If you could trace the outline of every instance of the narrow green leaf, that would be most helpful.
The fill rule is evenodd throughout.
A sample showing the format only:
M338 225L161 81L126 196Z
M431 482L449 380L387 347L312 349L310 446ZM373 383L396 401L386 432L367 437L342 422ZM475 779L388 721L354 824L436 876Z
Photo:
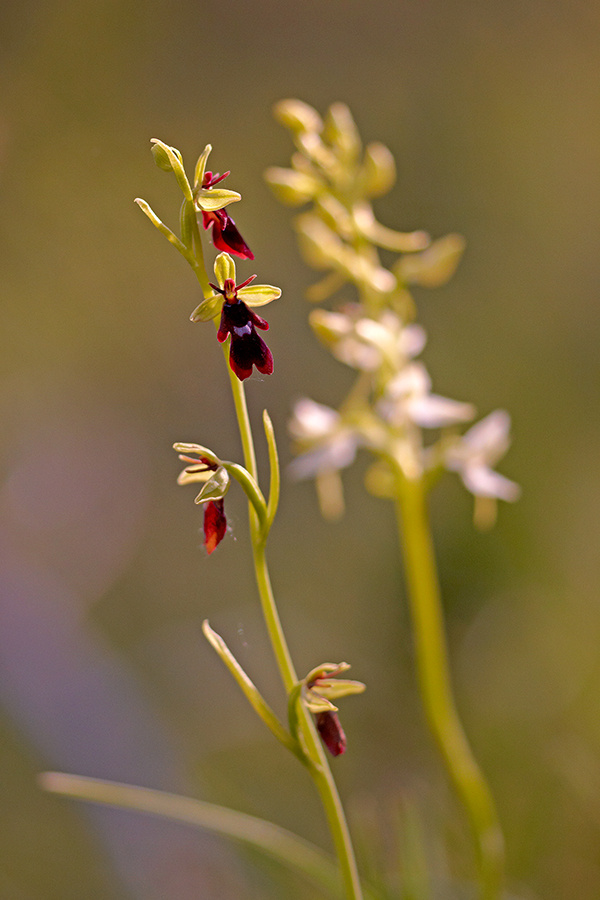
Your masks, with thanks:
M164 234L171 243L190 261L191 255L183 243L162 221L154 212L147 202L140 198L135 198L135 202L160 232Z
M300 748L283 726L273 711L266 702L254 684L234 656L221 636L216 633L205 619L202 626L203 632L205 636L232 674L253 708L278 740L289 750L304 761Z
M130 785L56 772L44 772L39 777L39 784L47 791L73 798L165 817L229 837L257 849L286 867L297 871L335 900L341 900L343 893L337 865L327 853L304 839L270 822L230 809L183 796Z

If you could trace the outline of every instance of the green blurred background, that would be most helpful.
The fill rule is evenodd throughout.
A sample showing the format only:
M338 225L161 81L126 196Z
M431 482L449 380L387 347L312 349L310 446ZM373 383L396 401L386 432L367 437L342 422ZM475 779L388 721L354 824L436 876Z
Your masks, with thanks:
M283 287L283 299L268 309L276 374L247 383L252 414L269 407L287 461L286 419L292 401L303 394L335 405L353 377L316 345L307 327L304 289L315 278L299 260L289 218L261 181L264 168L289 162L290 139L270 116L275 100L296 95L323 111L335 99L349 103L365 139L387 142L398 160L399 184L376 208L391 228L464 233L469 249L450 285L416 297L430 339L424 355L439 393L476 403L482 415L501 405L513 415L514 446L500 468L524 487L521 502L501 509L496 530L482 535L471 528L471 501L452 478L438 488L432 506L459 705L475 749L493 785L506 834L511 887L524 898L592 900L600 895L600 606L598 598L599 435L600 6L582 1L396 0L295 2L187 0L25 0L3 3L0 26L0 244L2 283L0 565L0 897L4 900L308 898L312 892L275 869L205 836L124 813L94 812L40 793L34 775L48 767L182 791L264 816L327 846L323 817L306 777L262 728L199 632L207 615L279 711L283 701L261 623L250 568L244 501L233 492L228 503L232 533L210 560L201 548L201 515L190 489L177 489L173 440L201 441L231 459L240 453L221 353L208 328L188 323L200 295L191 271L132 203L140 195L175 226L179 203L175 181L153 165L148 142L153 136L180 147L190 168L207 141L213 143L212 168L233 170L227 185L245 196L233 215L257 257L238 271ZM365 865L396 867L394 839L399 807L418 819L429 864L442 875L449 855L458 878L469 872L468 835L425 729L415 688L410 634L391 508L364 494L361 462L345 477L349 506L342 524L322 523L310 484L286 484L270 553L273 579L299 671L328 659L348 659L369 690L343 707L350 751L333 766L358 828Z

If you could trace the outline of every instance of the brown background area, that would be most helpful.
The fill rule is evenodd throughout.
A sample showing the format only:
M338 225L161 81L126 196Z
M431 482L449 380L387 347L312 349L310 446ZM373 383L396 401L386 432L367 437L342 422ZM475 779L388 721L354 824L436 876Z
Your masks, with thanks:
M257 257L238 271L283 287L283 298L268 309L276 374L247 385L252 413L270 408L286 462L285 423L292 400L304 394L335 405L352 376L317 347L308 329L303 291L314 277L299 260L287 210L279 208L260 178L265 167L289 161L289 137L271 118L270 105L283 96L298 96L322 110L335 99L350 103L365 139L383 139L398 157L399 184L376 208L389 227L465 234L468 253L450 286L417 296L429 340L425 355L439 393L475 402L482 415L501 405L513 414L514 445L501 470L524 486L519 505L501 508L497 529L482 536L472 530L470 501L451 478L437 490L433 507L459 707L496 795L506 832L511 883L526 897L596 899L600 891L600 773L598 545L600 134L600 11L590 3L409 0L266 2L28 1L4 5L0 30L0 234L2 313L0 369L1 552L0 651L0 895L6 900L72 900L76 898L309 897L302 883L281 886L281 874L222 848L228 880L207 872L204 838L118 814L92 815L38 792L34 772L49 766L181 790L276 820L319 843L327 841L320 810L304 777L254 718L198 632L207 615L279 710L282 696L267 653L249 566L244 504L238 495L228 503L233 534L210 560L199 549L200 514L189 490L177 489L173 440L199 440L229 458L240 454L220 351L209 329L187 321L200 296L191 272L131 202L141 195L171 224L178 222L177 185L151 162L149 139L154 136L181 148L189 168L209 140L214 170L232 169L227 186L244 193L234 217ZM422 723L413 675L411 646L391 509L365 495L356 470L347 476L348 514L339 526L321 522L310 485L286 484L270 554L282 615L301 672L326 659L348 659L369 690L343 709L350 750L335 766L343 794L363 824L374 805L387 847L391 825L390 796L407 798L419 809L432 861L445 841L462 857L469 842Z

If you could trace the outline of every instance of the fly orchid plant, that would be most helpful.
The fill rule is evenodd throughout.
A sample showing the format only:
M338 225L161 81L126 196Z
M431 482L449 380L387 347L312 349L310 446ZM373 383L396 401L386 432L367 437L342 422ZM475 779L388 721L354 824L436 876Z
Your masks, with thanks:
M421 355L427 340L424 330L416 323L410 284L435 287L451 277L463 250L463 240L455 234L432 242L424 232L398 233L376 222L370 200L390 190L396 176L393 156L381 143L363 149L349 109L340 103L332 106L325 121L308 105L292 99L277 104L277 118L290 129L297 148L290 169L269 169L266 178L277 195L289 205L310 205L295 221L306 261L326 274L309 292L311 301L322 302L350 283L358 296L332 310L315 308L309 318L317 336L341 362L357 371L356 384L337 410L306 398L297 402L289 428L299 452L290 469L297 478L315 477L323 514L334 518L344 510L340 470L350 465L361 447L376 457L366 477L369 490L396 503L413 620L419 681L426 714L472 826L479 859L478 887L480 900L499 900L502 889L503 841L491 794L470 749L455 708L450 681L441 602L426 506L427 493L444 470L455 471L475 496L477 521L491 523L496 499L516 500L518 487L492 468L508 448L510 421L505 411L495 411L461 435L459 427L475 418L473 405L436 395ZM270 326L255 310L281 297L280 289L268 284L254 284L255 274L238 281L234 259L255 259L227 209L242 196L220 185L226 176L207 170L210 144L200 156L190 183L179 150L156 139L151 142L156 165L174 175L183 194L178 237L142 199L135 200L149 219L190 264L204 296L190 317L193 323L213 323L223 348L243 450L243 463L228 461L200 443L177 443L173 446L185 464L177 483L201 485L194 502L204 507L205 552L212 555L227 533L225 497L235 481L249 500L249 533L259 600L289 708L286 725L279 719L218 634L204 621L203 632L269 730L306 768L320 795L337 856L337 865L323 851L275 825L221 807L142 788L57 773L46 773L41 781L48 790L78 798L165 815L239 839L303 873L330 896L374 900L375 893L359 879L351 838L325 749L335 758L346 751L347 740L338 715L338 700L364 691L364 684L344 678L348 663L321 663L301 679L296 674L272 590L266 555L267 541L278 506L280 479L277 446L268 412L262 417L270 465L268 492L259 483L252 430L245 397L245 382L255 369L264 375L273 374L273 355L259 333ZM205 264L200 225L211 234L216 254L211 282ZM378 253L380 246L399 255L391 268L383 268Z
M79 798L160 812L240 839L298 870L339 897L342 885L348 900L360 900L364 897L345 816L325 751L336 757L346 751L346 739L333 700L364 691L364 684L339 677L349 668L348 663L323 663L301 678L296 674L273 595L266 556L266 544L278 504L280 485L278 454L272 425L266 409L262 417L271 470L267 495L259 484L252 431L246 403L244 383L256 369L265 376L273 373L273 355L258 331L267 331L270 325L254 310L280 298L281 289L267 284L254 284L255 274L239 282L233 255L244 261L255 257L226 209L242 199L240 194L219 186L226 175L213 174L205 168L212 148L208 144L196 163L193 183L189 182L180 151L154 138L152 149L157 166L174 175L183 194L179 237L164 223L144 200L135 200L147 217L188 262L197 277L203 297L190 316L192 323L214 323L217 340L223 347L243 449L243 464L225 460L201 444L177 443L173 446L185 464L177 483L202 485L194 501L204 508L204 532L206 553L212 554L226 535L225 497L233 481L243 489L249 502L249 527L257 587L265 622L288 701L287 728L278 718L220 637L205 620L202 632L234 676L253 708L278 740L304 765L315 783L325 811L338 859L338 867L322 850L276 826L230 810L149 790L48 772L42 780L47 789ZM214 281L210 281L205 264L200 227L212 230L212 245L220 251L213 262Z

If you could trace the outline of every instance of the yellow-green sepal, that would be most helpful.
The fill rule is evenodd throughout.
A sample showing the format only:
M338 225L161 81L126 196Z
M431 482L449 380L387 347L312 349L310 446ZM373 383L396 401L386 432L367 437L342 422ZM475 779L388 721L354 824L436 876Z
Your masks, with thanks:
M237 297L250 307L257 307L265 305L277 299L281 296L281 289L271 285L251 285L237 289Z
M206 168L206 164L209 156L212 150L212 144L207 144L197 161L195 169L194 184L195 188L201 187L203 181Z
M330 106L325 122L323 136L331 145L337 153L338 157L347 165L351 165L356 161L361 149L361 143L357 128L351 113L347 105L338 101Z
M206 481L194 502L198 504L222 499L226 494L229 489L230 483L230 477L227 471L224 467L220 467L216 472L212 473L211 477Z
M230 279L235 283L236 277L236 270L235 263L231 256L225 252L217 254L214 264L214 272L219 285L223 287L225 280Z
M192 313L189 319L193 322L205 322L214 319L221 311L223 303L223 296L214 292L210 297L204 299Z
M323 121L315 109L302 101L295 99L287 99L277 102L273 108L274 115L278 121L294 133L311 132L321 133L323 126Z
M366 686L361 682L345 679L336 679L338 674L346 672L350 667L348 663L342 662L338 664L332 663L325 663L313 669L301 682L302 687L301 695L307 709L314 714L327 711L336 711L337 708L332 701L342 697L363 692Z
M393 186L396 180L396 166L392 152L383 144L375 141L366 146L363 162L359 176L361 180L364 193L367 197L377 197L385 195Z
M152 146L151 149L156 165L164 171L174 171L174 165L183 166L183 160L180 152L174 147L169 146L157 139L151 139ZM175 156L175 162L173 159Z
M199 457L198 464L204 458L214 465L221 466L221 460L213 451L206 447L194 443L178 442L173 445L173 449L177 452L184 461L189 461L188 457L193 454Z
M196 208L201 211L211 212L222 209L232 203L241 200L241 196L238 192L225 189L215 188L200 188L195 191L194 200Z

